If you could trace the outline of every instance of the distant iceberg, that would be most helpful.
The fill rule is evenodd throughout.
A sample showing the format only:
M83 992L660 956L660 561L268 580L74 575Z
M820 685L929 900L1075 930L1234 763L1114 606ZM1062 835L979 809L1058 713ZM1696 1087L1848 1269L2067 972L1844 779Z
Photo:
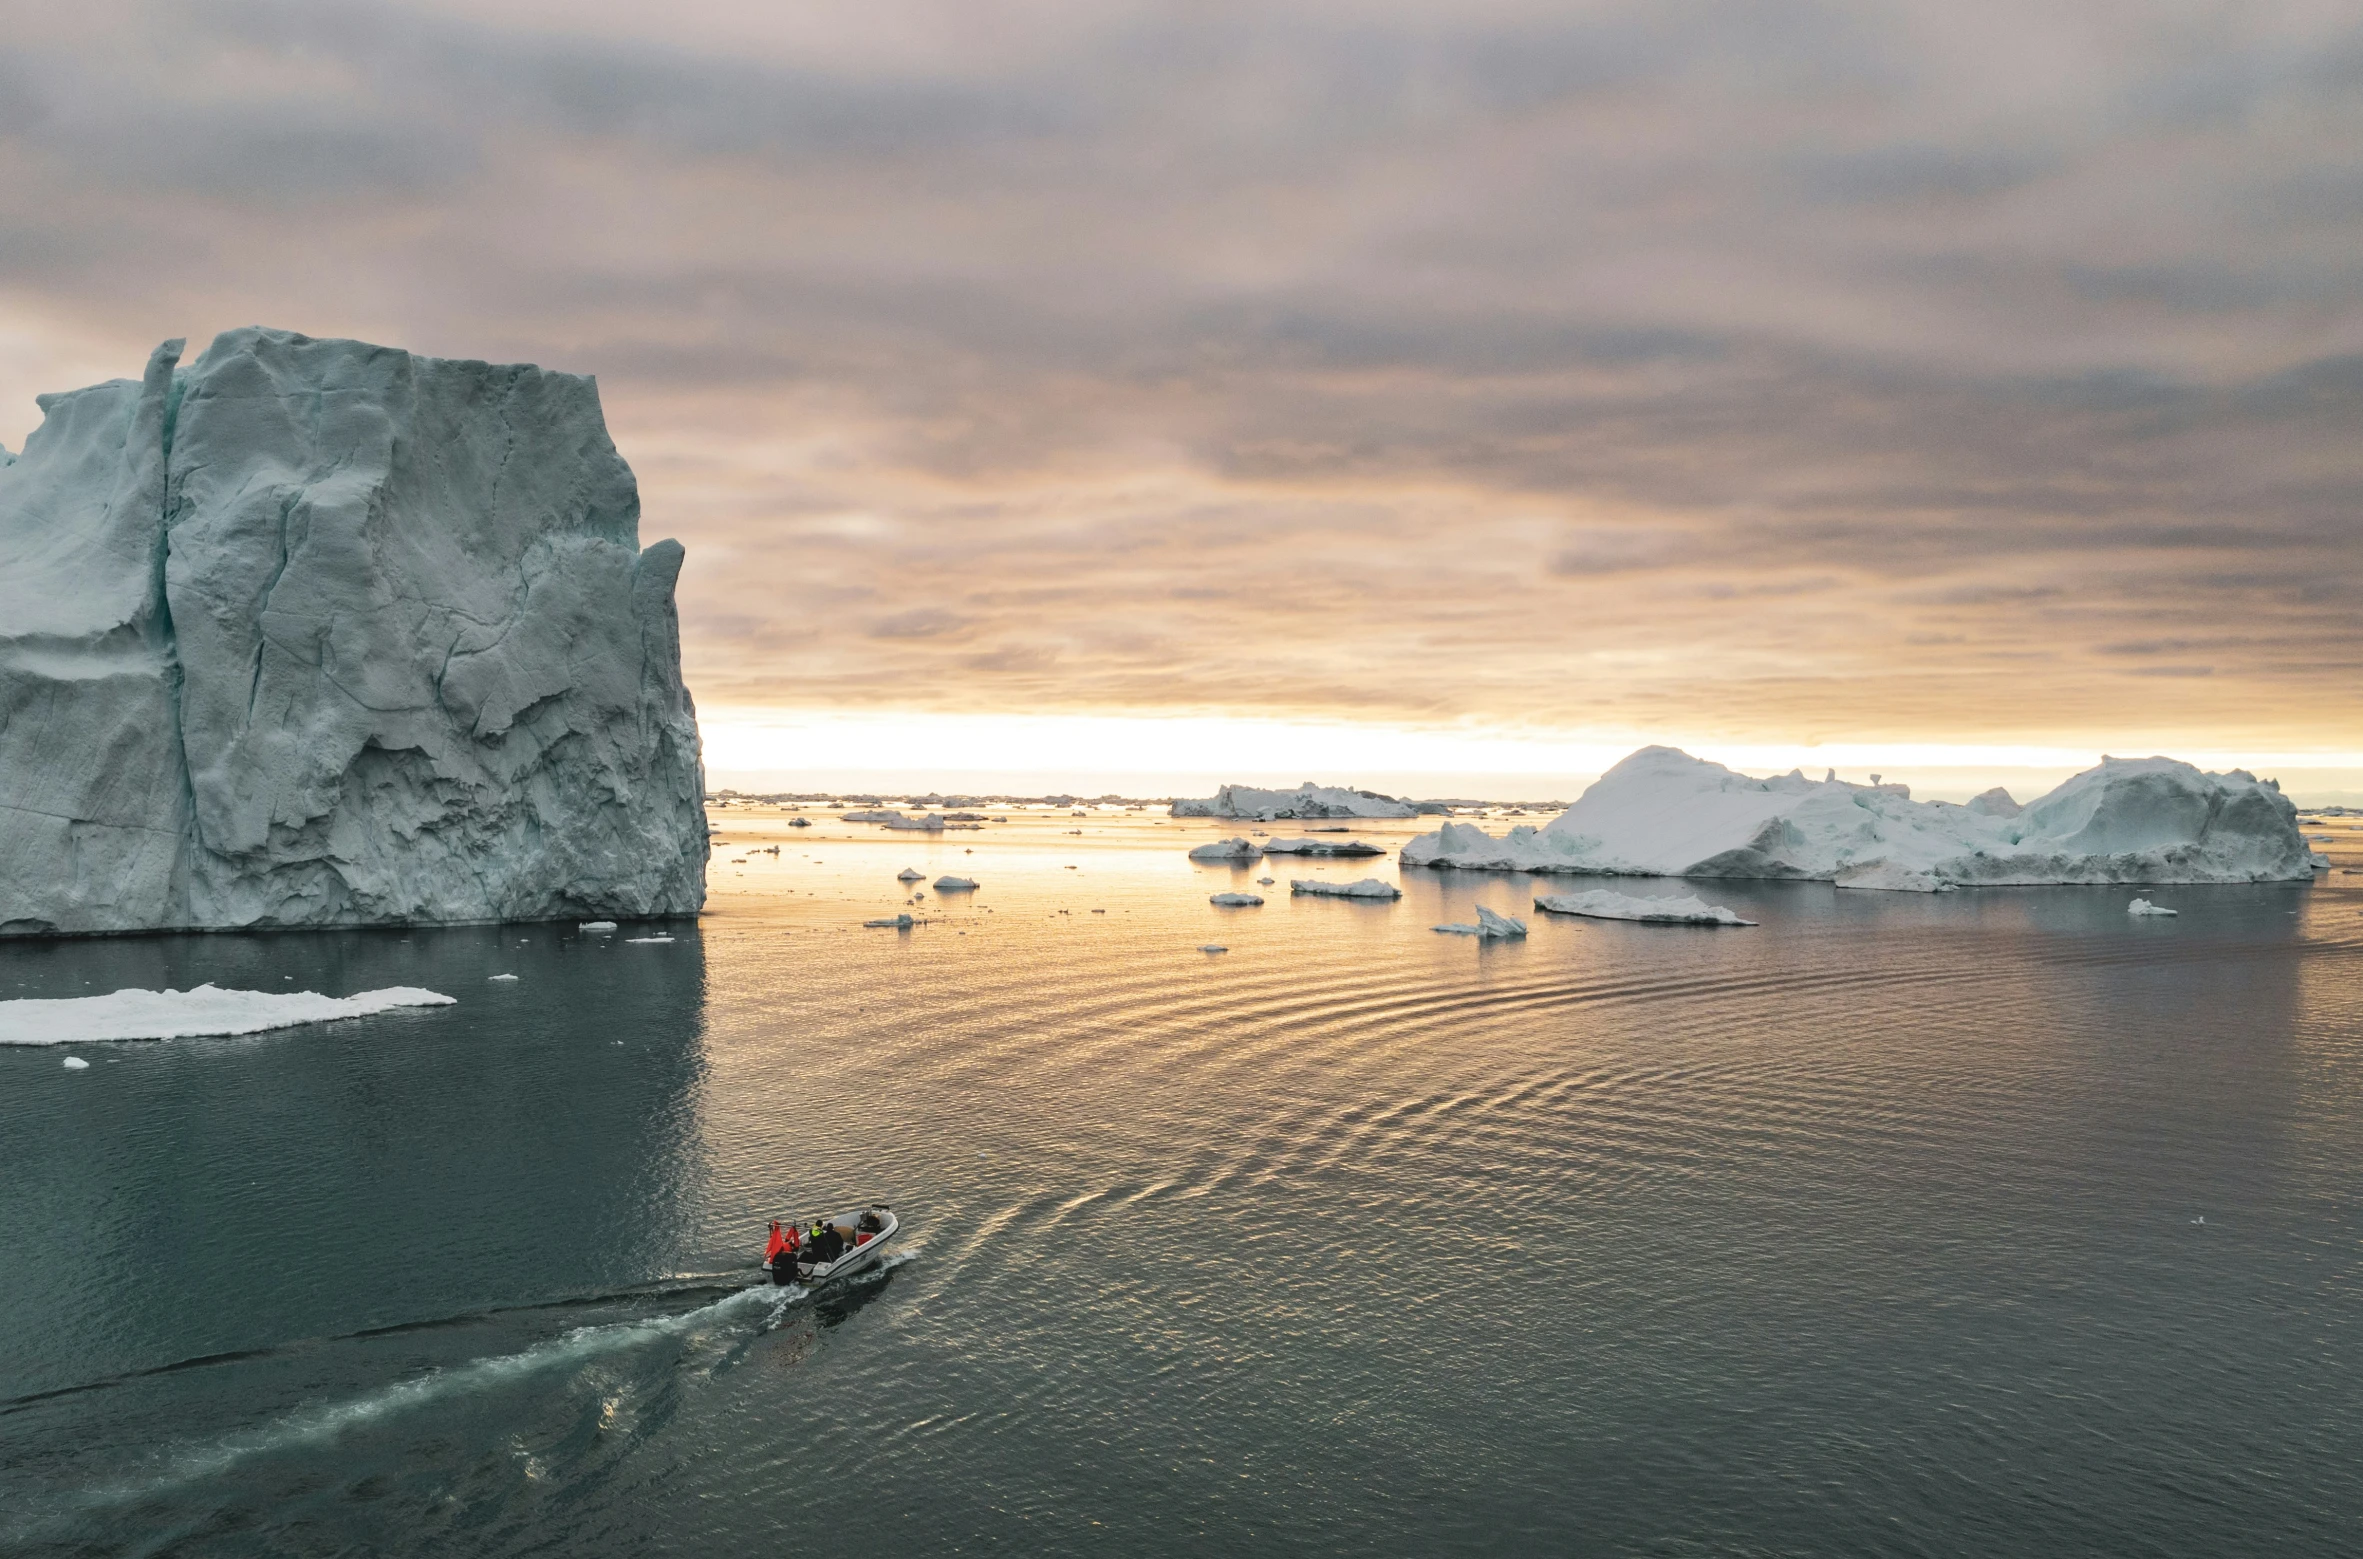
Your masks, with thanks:
M1209 900L1210 904L1220 907L1253 907L1260 906L1265 902L1260 895L1238 892L1223 892L1212 895Z
M1262 848L1267 854L1321 857L1371 857L1385 855L1385 849L1357 840L1299 838L1287 839L1272 838L1266 841Z
M2239 771L2215 775L2170 758L2107 759L2016 812L2004 812L2007 795L1990 792L1972 806L1913 801L1902 784L1858 785L1799 774L1757 779L1666 747L1649 747L1622 759L1562 815L1540 830L1521 825L1497 840L1473 825L1448 823L1404 846L1404 865L1570 874L1823 880L1845 887L1931 890L1976 885L2305 881L2312 866L2291 806L2275 784Z
M933 885L937 892L971 891L977 889L979 885L976 880L952 875L945 875L938 878Z
M871 919L863 922L864 928L880 928L909 929L915 924L914 917L906 912L889 917Z
M2137 897L2129 902L2127 914L2137 917L2174 917L2179 914L2178 910L2157 905L2148 899Z
M1672 897L1639 897L1603 890L1537 896L1535 906L1550 913L1650 923L1741 927L1757 925L1723 906L1708 904L1694 896Z
M386 988L337 999L316 993L225 990L206 983L188 991L127 989L89 998L0 1000L0 1045L27 1046L246 1034L309 1023L356 1018L405 1007L452 1005L455 998L421 988Z
M1432 930L1441 933L1468 935L1488 940L1497 939L1522 938L1529 934L1527 924L1522 918L1504 916L1480 905L1477 910L1478 920L1474 923L1452 923L1435 925Z
M1375 878L1366 878L1352 883L1338 883L1321 880L1291 880L1292 895L1329 896L1366 899L1400 899L1401 889Z
M1233 838L1198 846L1188 851L1189 859L1203 862L1248 861L1257 858L1262 852L1262 846L1244 838Z
M1333 818L1408 818L1420 815L1414 804L1374 792L1316 785L1308 780L1291 792L1225 784L1212 799L1173 801L1169 811L1171 816L1269 821L1284 819Z

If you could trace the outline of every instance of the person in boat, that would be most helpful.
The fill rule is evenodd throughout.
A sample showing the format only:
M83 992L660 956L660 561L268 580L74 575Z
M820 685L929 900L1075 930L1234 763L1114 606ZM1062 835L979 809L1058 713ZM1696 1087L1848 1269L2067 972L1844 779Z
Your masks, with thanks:
M771 1270L776 1283L784 1284L794 1277L801 1237L797 1228L783 1226L778 1220L772 1220L764 1265Z
M811 1260L819 1264L833 1263L842 1254L844 1242L834 1225L816 1222L809 1246Z

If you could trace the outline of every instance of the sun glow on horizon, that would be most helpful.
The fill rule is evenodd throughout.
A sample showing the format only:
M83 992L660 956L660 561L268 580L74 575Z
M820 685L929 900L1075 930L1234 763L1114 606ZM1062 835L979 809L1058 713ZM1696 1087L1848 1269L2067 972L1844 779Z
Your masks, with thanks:
M2293 790L2343 794L2363 787L2363 752L2207 749L2129 739L2105 749L2010 743L1867 742L1795 743L1734 742L1688 732L1520 731L1475 725L1425 728L1393 723L1331 722L1203 714L1011 714L769 709L724 705L700 712L707 770L721 784L734 776L811 777L815 790L856 782L872 787L953 784L960 776L1002 776L1027 788L1086 789L1106 778L1179 795L1223 781L1292 785L1300 780L1387 787L1424 777L1534 782L1528 788L1588 781L1640 746L1667 744L1753 775L1831 769L1857 781L1877 772L1941 795L2006 784L2023 797L2098 762L2104 750L2128 757L2161 753L2216 770L2243 768L2265 777L2286 776Z

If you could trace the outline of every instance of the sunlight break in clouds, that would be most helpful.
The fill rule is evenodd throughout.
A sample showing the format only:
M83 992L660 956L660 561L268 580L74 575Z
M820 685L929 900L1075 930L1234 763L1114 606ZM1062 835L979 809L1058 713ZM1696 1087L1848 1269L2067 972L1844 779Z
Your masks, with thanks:
M1418 732L1418 773L1515 772L1618 731L1721 750L2337 753L2363 728L2363 545L2363 21L2343 7L1717 4L869 7L105 3L16 18L0 52L0 439L22 441L35 392L136 369L156 340L254 321L598 374L616 441L642 475L645 537L680 536L686 662L723 768L744 709L1276 722L1272 730Z

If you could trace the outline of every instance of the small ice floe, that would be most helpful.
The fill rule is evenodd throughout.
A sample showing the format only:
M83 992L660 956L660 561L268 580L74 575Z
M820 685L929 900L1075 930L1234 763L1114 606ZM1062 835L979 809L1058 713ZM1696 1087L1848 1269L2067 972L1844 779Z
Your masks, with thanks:
M601 920L584 922L578 924L578 930L584 932L609 932L617 929L617 923L613 921Z
M1209 901L1213 905L1223 907L1253 907L1260 906L1265 902L1260 895L1238 892L1222 892L1211 895Z
M1478 919L1476 923L1450 923L1433 926L1432 930L1439 933L1466 935L1487 939L1519 938L1528 935L1528 927L1523 919L1503 916L1480 905L1477 910Z
M980 886L976 880L952 875L945 875L938 878L933 885L937 893L960 891L974 891Z
M454 998L418 988L388 988L337 999L309 991L280 993L221 989L206 983L188 991L123 989L102 996L0 1001L0 1045L35 1045L246 1034L302 1024L371 1015L394 1008L453 1004Z
M2137 917L2174 917L2179 913L2176 909L2160 906L2145 898L2134 898L2128 905L2127 914Z
M1227 947L1219 944L1208 943L1199 945L1198 950L1204 953L1213 954L1227 953Z
M74 1070L81 1070L88 1069L90 1064L86 1059L76 1056L65 1056L62 1062L64 1068Z
M909 882L918 881L923 879L924 874L915 868L906 868L897 873L897 881Z
M1274 885L1275 879L1267 876L1256 879L1258 886L1270 886Z
M513 973L501 973L488 977L491 982L512 982L517 981L519 977Z
M867 920L862 923L865 928L877 928L910 929L915 923L914 917L908 913L901 913L891 917L886 917Z
M677 938L669 935L658 935L639 938L625 939L628 945L657 945L673 943Z
M1399 899L1402 895L1399 888L1375 878L1367 878L1351 883L1339 883L1321 880L1291 880L1292 895L1329 896L1363 899Z
M1758 923L1745 919L1726 907L1708 904L1694 896L1670 897L1637 897L1603 889L1585 892L1542 895L1533 900L1536 907L1550 913L1658 924L1721 926L1752 926Z
M1286 839L1272 838L1263 847L1267 853L1322 857L1361 857L1380 856L1386 853L1382 848L1356 840L1298 838Z
M1195 847L1188 852L1189 858L1196 861L1210 862L1252 860L1262 853L1262 848L1246 838L1232 838Z

